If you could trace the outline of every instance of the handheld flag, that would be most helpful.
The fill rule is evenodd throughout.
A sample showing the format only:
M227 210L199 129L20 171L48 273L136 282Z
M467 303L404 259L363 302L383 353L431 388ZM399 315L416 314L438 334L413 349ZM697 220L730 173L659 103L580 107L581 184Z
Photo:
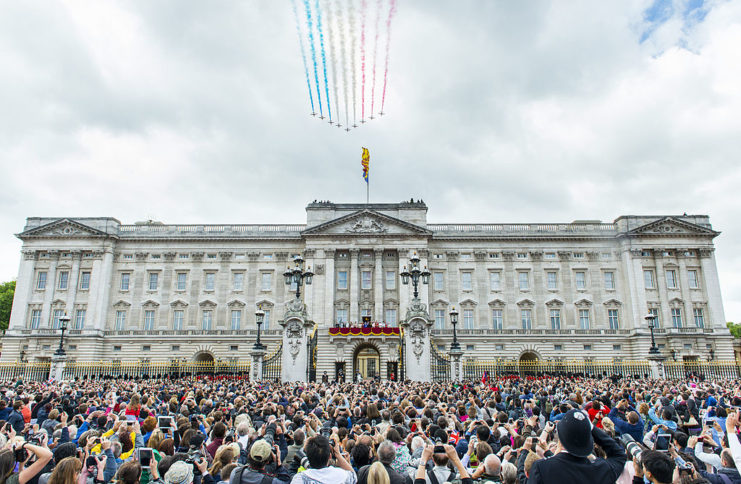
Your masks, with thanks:
M368 148L362 147L362 159L361 164L363 168L363 177L367 184L369 181L369 161L370 157Z

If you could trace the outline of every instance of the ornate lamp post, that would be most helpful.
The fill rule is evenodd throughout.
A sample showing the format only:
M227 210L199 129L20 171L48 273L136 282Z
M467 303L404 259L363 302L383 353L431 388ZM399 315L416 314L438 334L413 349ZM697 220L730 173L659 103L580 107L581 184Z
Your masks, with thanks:
M264 321L265 313L258 305L258 309L255 314L256 315L257 333L257 338L255 343L252 348L256 350L261 350L265 349L265 346L261 344L260 337L261 327Z
M653 313L649 313L643 318L647 320L648 327L651 333L651 347L649 351L649 355L659 355L659 350L655 343L654 332L656 325L655 321L656 317Z
M451 350L460 350L460 345L457 340L456 328L458 321L458 316L459 314L455 308L453 306L449 314L451 323L453 327L453 341L451 345Z
M293 269L289 266L283 274L284 276L286 285L296 284L296 299L300 299L301 287L305 280L305 285L311 285L313 276L314 275L308 267L306 271L303 270L304 259L297 255L294 259L295 265Z
M60 328L61 331L59 347L54 354L60 356L67 355L63 347L64 337L64 332L68 329L68 325L70 321L70 317L66 313L59 318Z
M410 278L413 286L413 295L414 299L418 299L418 286L421 276L423 285L429 284L430 271L429 273L426 266L421 270L419 266L420 260L415 251L409 262L409 271L405 265L400 275L404 285L408 285Z

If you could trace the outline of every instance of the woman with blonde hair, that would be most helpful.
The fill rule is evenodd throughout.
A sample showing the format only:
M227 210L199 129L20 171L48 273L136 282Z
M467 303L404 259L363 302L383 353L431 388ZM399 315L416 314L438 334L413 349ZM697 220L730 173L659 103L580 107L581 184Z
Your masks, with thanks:
M78 458L73 456L71 456L63 459L55 466L48 481L48 484L77 484L79 479L82 468L82 464Z
M368 471L367 484L390 484L390 479L389 475L387 471L382 463L377 461L371 465Z
M229 445L223 445L218 448L215 454L211 468L209 470L209 474L212 476L216 476L220 475L221 469L226 466L233 462L234 458L234 453L232 447Z

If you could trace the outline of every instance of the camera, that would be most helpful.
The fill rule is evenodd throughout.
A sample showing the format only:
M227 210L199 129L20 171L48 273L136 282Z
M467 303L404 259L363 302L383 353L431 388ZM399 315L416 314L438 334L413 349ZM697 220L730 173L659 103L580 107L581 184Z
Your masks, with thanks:
M445 449L440 438L438 436L435 440L435 444L433 452L436 453L445 453Z
M268 444L272 447L274 445L275 441L276 429L276 425L272 423L267 426L267 427L265 431L264 438Z
M193 467L194 476L200 476L201 473L196 464L201 461L204 457L203 453L196 449L191 447L191 448L188 452L188 458L184 461L188 464L191 464Z
M95 456L88 456L86 459L85 463L85 467L97 467L97 464L98 462Z
M374 418L371 422L371 426L375 427L376 425L376 421Z
M623 434L619 439L625 448L626 452L630 454L632 459L635 460L637 459L640 460L643 450L641 447L630 434Z
M28 451L21 447L19 448L14 449L14 454L15 460L17 463L24 462L28 459L29 456Z

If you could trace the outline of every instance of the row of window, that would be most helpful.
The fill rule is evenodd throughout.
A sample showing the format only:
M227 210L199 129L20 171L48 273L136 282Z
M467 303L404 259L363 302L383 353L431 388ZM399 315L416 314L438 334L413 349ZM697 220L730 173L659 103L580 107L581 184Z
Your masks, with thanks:
M384 322L392 326L396 325L398 321L397 317L398 313L396 308L387 308L384 312ZM348 322L348 309L344 308L336 309L336 322L341 324ZM372 317L372 311L369 309L361 309L361 320L365 317Z
M665 274L666 289L679 289L679 282L677 276L677 271L673 269L664 270ZM657 289L655 271L652 269L644 269L643 273L644 275L644 283L645 289ZM688 285L690 289L700 289L699 276L698 269L688 269L687 272Z
M384 285L386 290L395 290L397 286L397 280L396 271L384 271ZM372 288L372 271L364 271L366 270L360 272L361 289L368 290ZM348 290L348 272L341 270L337 272L337 290Z
M176 272L174 282L174 289L177 291L186 291L188 286L188 272ZM149 271L147 277L147 289L150 291L157 291L160 287L160 275L159 271ZM244 290L245 272L232 272L232 278L231 285L233 291L240 291ZM215 291L216 272L204 272L203 289L206 291ZM119 287L120 291L130 291L131 279L132 274L129 272L121 272ZM261 290L266 291L271 290L272 284L272 272L261 272Z
M86 309L77 309L71 321L71 329L84 329L86 314ZM30 324L30 329L37 329L41 327L42 309L34 309L31 311ZM59 329L61 326L60 320L65 312L63 309L53 309L51 317L51 322L50 327L53 329Z
M120 331L131 329L139 329L128 327L128 311L124 310L117 310L115 316L115 330ZM185 310L175 308L172 312L172 330L184 330ZM201 330L212 330L214 321L214 311L209 309L201 310ZM230 330L240 330L242 325L243 315L243 310L239 310L235 309L230 311ZM154 330L156 318L156 310L149 309L144 311L143 330ZM263 322L262 329L266 330L270 329L270 319L271 311L268 309L264 309L265 316Z
M57 274L56 288L59 290L67 290L69 285L70 271L59 271ZM78 286L79 290L89 290L91 273L90 271L81 271L78 280ZM48 272L46 271L38 271L36 278L36 290L45 290L47 286Z
M517 283L519 289L525 291L530 290L531 286L530 270L517 270ZM489 271L489 288L493 291L498 291L502 290L503 284L503 277L501 271ZM558 271L550 271L545 271L545 283L548 290L559 290L559 278ZM588 285L587 272L578 270L574 272L574 285L577 290L586 290ZM615 290L616 286L615 271L603 271L602 273L604 290ZM464 292L473 290L473 272L467 271L461 272L461 288ZM444 291L444 272L433 272L433 290L438 291Z

